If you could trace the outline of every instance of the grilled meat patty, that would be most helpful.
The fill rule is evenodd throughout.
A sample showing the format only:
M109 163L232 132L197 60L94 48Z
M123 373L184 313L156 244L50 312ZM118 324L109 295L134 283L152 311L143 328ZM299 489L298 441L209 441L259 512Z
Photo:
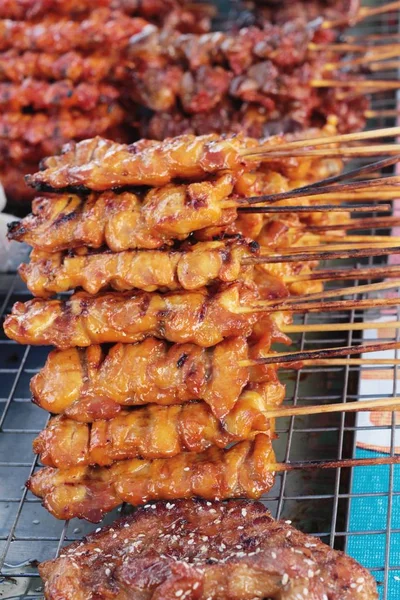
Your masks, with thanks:
M191 500L150 504L138 510L132 515L64 549L60 557L42 564L39 571L45 583L45 597L49 600L101 600L105 599L122 600L254 600L258 598L272 600L370 600L378 598L375 582L370 574L354 560L293 528L288 523L275 521L261 503L249 501L210 502Z

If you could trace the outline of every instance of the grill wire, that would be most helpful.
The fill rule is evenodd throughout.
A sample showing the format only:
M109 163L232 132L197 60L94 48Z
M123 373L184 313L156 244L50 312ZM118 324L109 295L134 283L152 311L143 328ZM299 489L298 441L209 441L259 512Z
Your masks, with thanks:
M77 520L64 523L53 518L42 508L39 500L26 490L24 482L39 467L31 448L32 441L47 422L48 415L30 402L29 380L44 364L49 349L19 346L6 338L1 327L0 336L0 598L42 598L42 588L37 569L38 562L55 557L64 545L80 538L97 527ZM385 491L373 493L351 493L354 468L278 473L274 488L263 500L275 518L289 519L301 530L319 537L334 548L346 551L351 536L358 536L367 544L371 533L385 537L385 552L369 567L377 579L382 600L389 600L391 583L395 572L400 570L400 551L394 552L392 543L395 536L400 536L400 528L393 525L393 503L400 495L400 486L396 487L395 478L400 472L396 466L381 467L388 472L388 484ZM356 417L350 413L280 418L277 423L279 438L275 443L278 460L292 461L353 458L355 450L355 432L369 427L356 427ZM300 371L280 370L280 380L287 385L286 403L295 405L351 402L376 396L359 396L357 392L361 369L373 371L378 367L307 367ZM387 527L377 531L349 530L349 506L352 499L377 496L387 502ZM310 350L323 347L357 344L361 339L361 332L337 332L330 334L311 333L292 336L298 349ZM16 274L0 275L0 318L4 318L16 301L26 301L31 296ZM379 318L380 312L352 310L347 313L311 314L295 322L314 323L355 322ZM393 15L368 20L356 29L357 33L396 33L399 25ZM396 93L382 93L374 95L373 108L396 108ZM395 124L393 119L383 118L369 123L370 128L391 126ZM396 428L394 414L391 425L380 428L390 430L393 455ZM392 306L383 312L393 320L400 320L399 310ZM393 374L393 394L397 395L397 367L384 367ZM102 524L108 523L128 509L124 507L105 518ZM385 260L371 258L356 264L381 264ZM378 78L397 78L398 73L374 74ZM358 285L357 280L325 286ZM400 338L396 337L386 338L379 341L393 341ZM358 266L348 259L347 266Z

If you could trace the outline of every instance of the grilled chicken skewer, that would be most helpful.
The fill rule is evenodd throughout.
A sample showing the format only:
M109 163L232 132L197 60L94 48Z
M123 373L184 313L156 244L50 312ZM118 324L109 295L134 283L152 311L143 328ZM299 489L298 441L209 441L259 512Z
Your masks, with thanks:
M152 500L200 497L210 500L242 497L257 498L271 489L274 482L274 475L270 466L276 464L270 437L265 434L257 434L253 441L241 441L229 449L210 448L198 454L187 452L181 453L173 457L149 460L135 459L120 461L109 467L77 467L67 470L60 470L49 467L44 468L31 477L27 484L32 493L42 498L44 506L58 519L67 519L77 517L98 522L104 514L125 501L135 505L140 505Z
M171 457L185 451L199 453L212 446L224 448L234 442L251 439L259 432L271 432L272 423L264 414L271 401L268 384L264 384L265 389L262 394L249 390L242 393L233 409L221 420L214 416L208 405L203 402L192 402L175 406L148 405L142 408L122 412L112 420L98 420L91 424L80 423L62 416L53 418L48 425L33 442L33 449L39 456L43 465L67 469L77 466L96 465L107 466L116 461L138 457L149 459ZM284 393L283 385L280 392L274 399L280 403Z
M110 49L128 44L130 37L142 32L148 23L140 18L132 18L117 11L102 8L97 10L93 10L87 18L80 22L63 18L55 19L53 15L49 16L41 20L40 25L23 21L12 21L8 20L0 21L0 51L5 51L11 49L22 51L29 50L44 51L62 53L75 49L79 49L87 51L101 48L105 45Z
M44 345L50 344L60 348L67 348L75 346L83 347L98 343L113 342L138 342L151 335L175 342L184 343L194 343L204 347L210 347L231 336L249 335L258 317L256 307L253 314L243 314L240 309L247 305L250 300L255 298L256 292L239 284L233 284L215 294L209 291L201 290L194 292L173 292L162 295L155 293L140 292L134 293L105 293L94 297L84 292L75 294L68 301L35 299L25 303L16 303L11 314L6 318L4 329L8 337L24 344Z
M276 386L270 389L271 398L279 396L281 387L275 373L275 367L252 369L241 367L239 363L249 358L256 359L270 352L271 343L277 341L285 343L289 341L273 320L264 319L259 327L260 333L249 346L245 337L230 338L207 350L191 344L180 344L170 345L160 340L149 338L137 344L117 344L105 355L100 346L92 346L85 350L74 348L50 353L44 367L30 382L34 402L50 412L58 414L63 413L76 420L90 422L97 419L106 419L115 416L123 407L155 403L162 405L178 404L195 399L203 399L211 408L213 413L220 418L224 417L235 405L244 387L249 380L255 383L267 380Z

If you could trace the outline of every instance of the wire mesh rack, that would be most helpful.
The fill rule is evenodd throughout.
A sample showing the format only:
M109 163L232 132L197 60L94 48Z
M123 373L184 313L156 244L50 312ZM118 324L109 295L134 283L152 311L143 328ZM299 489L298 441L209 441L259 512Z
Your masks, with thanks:
M31 403L29 384L31 378L44 364L49 348L22 347L6 339L1 327L0 334L0 598L42 598L42 588L37 569L38 562L55 557L64 545L82 537L97 527L77 520L64 523L51 517L36 498L25 487L25 481L39 466L31 448L33 439L44 427L48 418L47 413ZM365 565L373 572L378 582L382 600L400 599L400 523L396 520L400 512L400 466L376 467L368 467L371 478L380 478L379 492L355 491L354 480L357 468L290 472L278 474L275 485L264 501L275 517L289 519L302 531L318 536L333 547L357 556L357 548L367 545L371 535L380 536L379 552ZM280 418L277 428L278 438L275 445L278 460L289 461L352 458L356 453L356 432L374 428L360 425L351 413ZM373 373L378 367L307 367L298 371L281 369L280 378L286 385L287 403L302 404L345 403L368 398L372 395L359 393L360 376L367 371ZM303 350L334 346L355 344L362 340L360 332L337 332L330 334L302 334L294 337L296 348ZM15 302L28 300L29 294L16 274L0 275L0 317L4 318ZM367 498L373 499L383 512L379 527L372 529L368 524L355 527L349 515L359 510L356 504ZM334 323L363 321L366 317L376 319L381 314L354 310L348 313L310 315L304 319L305 323ZM361 25L361 31L367 33L395 33L398 29L397 19L381 17ZM393 93L375 95L374 108L396 108L396 98ZM394 414L389 423L379 428L390 433L392 455L395 450L396 421ZM386 367L385 372L390 374L391 392L382 396L398 395L396 367ZM393 119L381 118L370 123L371 128L393 125ZM394 320L400 319L397 308L392 307L383 312ZM102 524L110 522L128 507L109 515ZM382 264L382 259L368 259L364 264ZM399 340L398 334L391 334L381 341ZM388 79L398 74L387 73Z

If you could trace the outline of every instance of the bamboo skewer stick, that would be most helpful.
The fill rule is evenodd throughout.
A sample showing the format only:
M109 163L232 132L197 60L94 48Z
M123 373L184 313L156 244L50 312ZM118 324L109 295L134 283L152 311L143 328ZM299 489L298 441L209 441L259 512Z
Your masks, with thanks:
M321 26L322 28L327 29L335 28L339 26L349 24L354 25L358 22L372 16L383 14L400 9L400 1L394 1L389 3L382 6L374 7L362 7L358 10L356 15L352 17L347 16L340 19L329 21L324 21Z
M370 174L397 163L400 159L400 155L397 157L392 157L377 161L351 170L347 172L343 172L339 174L320 180L297 189L312 189L326 186L335 183L341 182L348 179L356 177L356 176Z
M304 406L282 406L278 408L268 409L263 413L266 418L270 419L284 417L317 415L321 414L334 413L360 412L363 411L369 412L386 410L387 411L393 411L400 408L400 397L394 397L382 399L374 399L363 401L356 401L348 403Z
M355 459L344 459L333 461L302 462L284 463L272 463L267 467L273 472L284 472L297 470L343 468L349 467L350 468L361 466L391 465L400 463L400 456L386 456L388 457L383 457Z
M379 118L392 117L394 118L400 115L400 111L396 109L382 109L380 110L368 110L364 112L364 116L367 118ZM400 61L399 63L399 69L400 67Z
M331 367L356 366L395 366L400 365L400 359L367 359L363 358L359 359L350 358L348 359L315 359L302 361L302 367L313 367L318 366Z
M369 131L365 131L346 134L341 134L316 138L304 138L300 140L296 140L279 145L279 151L298 148L302 148L306 146L311 147L323 145L329 145L335 143L350 142L364 140L368 140L387 137L396 137L400 135L400 127L390 127ZM244 151L242 155L247 157L260 154L261 153L266 154L275 150L276 146L267 145L265 146L260 146L256 148Z
M384 279L390 277L400 277L400 266L396 265L392 266L384 265L377 267L334 269L323 269L315 271L312 273L287 276L282 277L285 283L292 283L304 281L327 280L365 279Z
M383 229L389 229L393 227L400 226L400 217L392 216L386 217L373 217L367 218L351 219L347 222L327 225L307 225L307 231L315 232L337 230L342 230Z
M295 206L291 205L277 206L257 206L243 207L241 204L235 205L240 213L256 214L259 213L297 213L320 212L348 212L352 213L373 212L389 212L393 209L390 204L383 204L379 204L341 205L315 205ZM224 207L228 208L224 203Z
M343 88L364 89L368 89L370 94L374 91L391 90L396 90L400 88L400 81L392 80L342 80L320 79L311 80L311 87L322 88Z
M268 313L289 311L294 314L312 312L334 312L349 311L353 309L359 310L369 308L386 307L400 305L400 298L379 298L375 299L349 300L340 300L328 302L324 301L307 302L295 304L287 304L283 303L269 307L250 306L241 308L237 310L238 314L250 314L258 312Z
M393 245L389 242L380 242L370 243L366 242L357 244L355 243L346 242L346 237L338 238L338 242L343 241L342 243L330 243L311 246L299 246L283 247L278 249L282 256L286 257L286 252L290 255L297 252L300 253L312 253L329 251L339 251L344 250L349 252L349 257L352 257L352 251L371 248L372 249L390 249L393 247L397 247L397 243L395 241ZM278 250L271 250L271 254L267 253L257 257L249 257L249 259L258 262L266 262L271 255L274 256L274 253ZM265 250L266 246L262 246ZM268 259L264 261L261 259Z
M336 331L361 331L373 329L396 329L400 328L400 321L386 321L388 322L376 321L378 322L346 323L313 324L285 325L280 326L280 331L287 334L300 333L314 332L318 333Z
M347 243L348 241L350 244L357 243L384 243L389 242L390 244L394 243L399 244L400 242L400 237L396 236L386 235L352 235L340 237L336 235L322 234L318 236L320 240L328 242L337 242L341 240ZM308 234L308 227L307 232Z
M360 180L343 183L317 187L312 188L310 187L299 188L280 193L242 198L239 200L244 204L255 204L265 202L276 202L284 200L292 200L298 198L311 198L315 196L321 196L326 199L326 194L333 194L333 198L338 197L338 194L352 192L359 192L361 198L363 193L378 193L388 191L400 194L400 185L397 192L397 186L400 182L400 176L390 176L374 179ZM393 190L388 190L389 187L393 187Z
M369 292L379 291L396 288L400 286L400 279L398 280L372 284L353 286L349 287L323 291L323 292L294 297L289 297L284 300L284 305L308 301L319 300L352 294L363 294ZM253 306L264 307L275 306L283 301L274 299L275 300L263 300Z
M308 360L330 358L343 356L344 357L354 354L361 354L371 352L377 352L389 350L395 350L400 348L400 340L394 342L367 344L362 344L355 346L340 347L307 351L297 351L290 353L285 352L279 353L270 353L261 358L242 360L238 362L239 366L247 367L265 364L296 363L304 360Z
M280 158L291 157L289 158L304 157L318 157L323 156L327 158L330 157L372 157L381 155L385 156L392 155L396 155L400 154L400 145L398 144L386 145L379 145L348 147L341 147L325 149L308 149L306 146L303 150L283 151L278 150L269 153L263 158L263 162L267 162L269 160L273 161ZM400 89L400 81L398 86Z
M254 257L244 258L242 262L245 264L265 264L273 264L283 262L312 261L317 260L327 260L349 258L355 258L386 255L391 254L400 254L400 247L387 248L372 247L374 248L350 249L339 251L309 252L301 252L290 255L280 254L271 254L270 256Z

